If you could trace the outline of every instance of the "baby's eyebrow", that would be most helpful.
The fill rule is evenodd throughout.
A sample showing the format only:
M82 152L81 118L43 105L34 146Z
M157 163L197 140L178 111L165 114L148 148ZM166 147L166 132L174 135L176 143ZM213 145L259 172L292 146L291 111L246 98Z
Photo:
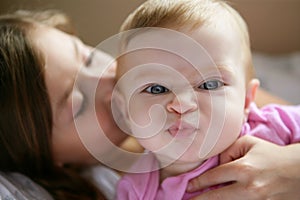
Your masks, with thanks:
M227 65L217 65L219 66L215 66L209 67L205 69L199 70L200 74L201 73L209 74L212 73L216 74L216 72L221 74L234 75L235 73L235 72L232 67L231 67Z

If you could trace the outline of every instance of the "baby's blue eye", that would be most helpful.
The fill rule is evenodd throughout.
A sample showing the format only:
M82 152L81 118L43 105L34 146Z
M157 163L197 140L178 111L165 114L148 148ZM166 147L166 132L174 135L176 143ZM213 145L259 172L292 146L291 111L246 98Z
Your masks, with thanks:
M224 86L224 83L218 80L210 80L208 81L207 81L199 86L200 89L208 90L212 90L217 89L220 87Z
M166 87L159 85L153 85L148 87L144 90L147 92L153 94L159 94L167 92L169 92L169 91Z

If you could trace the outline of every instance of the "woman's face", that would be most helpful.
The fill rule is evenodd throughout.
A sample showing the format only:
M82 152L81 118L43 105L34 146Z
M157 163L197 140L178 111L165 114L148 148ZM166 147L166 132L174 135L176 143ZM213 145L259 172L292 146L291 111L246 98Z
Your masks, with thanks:
M45 76L53 113L53 125L52 140L53 152L55 160L58 164L72 163L83 164L89 164L96 163L96 159L91 154L98 156L104 155L116 145L124 140L125 134L119 129L115 123L111 113L110 99L114 84L115 63L111 62L112 58L100 51L94 51L89 47L85 45L77 38L53 28L43 26L36 29L34 33L36 47L41 50L45 59ZM105 70L106 66L110 66L109 70Z

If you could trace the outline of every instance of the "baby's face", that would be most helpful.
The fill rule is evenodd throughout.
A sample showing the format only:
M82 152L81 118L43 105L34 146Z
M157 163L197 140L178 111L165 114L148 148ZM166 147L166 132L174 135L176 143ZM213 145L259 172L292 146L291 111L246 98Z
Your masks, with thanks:
M149 30L136 35L128 44L127 49L129 53L120 58L119 74L122 74L117 85L124 98L124 105L127 109L128 123L133 134L145 148L156 153L159 159L163 162L181 161L194 163L201 162L205 159L221 152L236 140L240 132L244 117L245 89L245 69L241 60L241 43L239 37L232 29L224 27L203 26L194 31L179 30L182 32L162 30Z

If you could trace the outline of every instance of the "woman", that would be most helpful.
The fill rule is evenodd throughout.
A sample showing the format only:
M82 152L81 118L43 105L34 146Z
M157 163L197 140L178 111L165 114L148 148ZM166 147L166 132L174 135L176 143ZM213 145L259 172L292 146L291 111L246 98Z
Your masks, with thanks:
M70 33L74 32L70 27L68 20L63 14L50 11L37 13L21 12L10 15L2 16L0 20L0 46L1 52L0 57L1 61L0 72L1 79L0 86L1 95L0 112L0 144L1 148L0 159L0 168L2 172L17 172L27 176L47 190L54 199L95 199L102 197L101 193L91 184L80 176L78 170L72 169L73 165L86 165L97 164L97 160L88 152L77 133L74 117L77 124L84 123L85 130L100 152L105 153L110 150L107 146L99 144L104 136L99 134L99 129L93 124L87 121L94 110L87 105L86 88L98 82L98 77L90 67L92 60L91 48L83 44L78 38L58 30L60 29ZM95 97L97 116L101 121L101 125L104 133L109 133L108 137L114 144L118 145L125 139L125 135L115 124L110 111L110 101L109 97L113 87L113 73L108 72L102 76L101 88L97 88ZM100 51L96 56L100 66L106 63L111 58ZM79 79L73 89L75 78ZM16 176L12 175L5 178L11 179ZM84 66L85 70L80 70L80 66ZM34 195L27 198L38 198ZM49 25L57 27L52 29Z
M94 154L103 155L111 150L111 146L101 144L106 138L103 133L108 133L107 137L116 145L122 144L126 136L115 124L110 111L110 94L114 85L113 74L109 71L102 76L101 83L97 86L99 72L90 66L94 61L95 57L90 48L86 46L77 38L73 36L74 32L67 17L60 13L47 11L35 13L27 12L20 12L0 17L0 118L0 192L1 198L36 199L105 199L103 195L93 180L83 178L80 173L89 166L99 163L88 151L92 149ZM107 64L110 59L107 55L100 52L96 55L99 66ZM99 129L89 116L95 114L94 107L102 129L99 137ZM297 194L298 179L294 178L292 187L287 188L291 194ZM102 174L96 173L100 179L108 174L112 174L109 179L116 177L107 167ZM255 141L256 147L249 147L250 151L267 145ZM90 86L95 87L95 96L89 96ZM89 148L82 141L85 135L88 136ZM266 188L260 197L267 193L273 188ZM259 172L255 171L251 175L258 177ZM233 194L235 190L229 190L227 194ZM253 155L260 156L251 152L245 156ZM299 166L295 160L292 166ZM205 187L202 183L194 186ZM93 107L90 102L98 102ZM237 183L244 180L236 178ZM281 179L274 179L277 183ZM249 161L254 161L253 156ZM278 171L272 171L273 175ZM239 147L231 149L233 151ZM106 188L102 192L107 192Z

